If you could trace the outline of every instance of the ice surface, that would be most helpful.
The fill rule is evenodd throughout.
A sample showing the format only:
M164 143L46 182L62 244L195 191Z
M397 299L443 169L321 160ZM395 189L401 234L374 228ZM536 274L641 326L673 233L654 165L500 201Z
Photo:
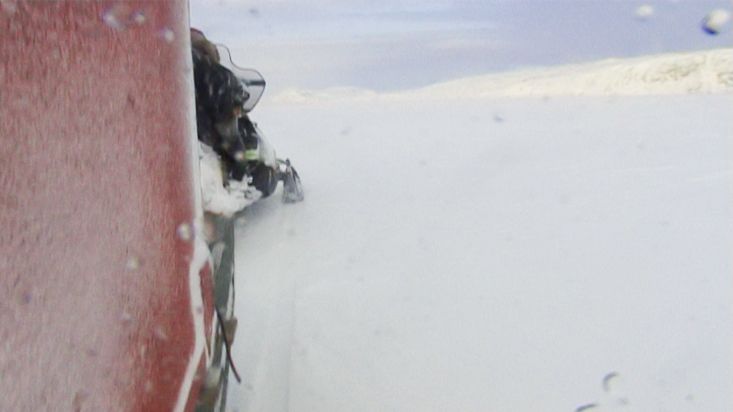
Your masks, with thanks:
M465 97L443 102L439 86L391 100L306 100L300 104L264 104L257 116L261 126L295 162L309 193L305 203L284 206L275 195L246 208L247 223L237 233L237 315L240 321L233 356L243 375L243 385L231 385L230 407L242 411L570 411L596 404L590 411L732 411L733 279L733 185L732 94L709 95L519 98L480 97L484 79L475 78L474 94L465 80ZM623 84L625 70L612 70Z

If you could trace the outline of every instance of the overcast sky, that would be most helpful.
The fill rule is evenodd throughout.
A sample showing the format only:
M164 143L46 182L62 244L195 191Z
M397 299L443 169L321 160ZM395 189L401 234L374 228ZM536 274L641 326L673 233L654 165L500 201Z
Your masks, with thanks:
M202 29L210 39L227 44L240 65L259 69L267 79L271 90L277 91L291 87L312 89L336 86L353 86L381 90L407 89L465 76L528 67L588 61L604 58L634 56L655 53L727 47L733 46L733 33L729 25L721 35L711 36L700 30L700 22L708 12L716 8L731 9L732 0L662 0L644 1L622 0L352 0L190 0L192 26ZM636 14L642 5L650 5L654 13L643 19Z

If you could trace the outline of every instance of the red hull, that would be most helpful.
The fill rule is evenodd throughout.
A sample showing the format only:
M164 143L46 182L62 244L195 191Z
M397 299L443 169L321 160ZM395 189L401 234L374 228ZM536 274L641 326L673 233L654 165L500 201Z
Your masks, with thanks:
M192 223L196 215L193 161L193 99L186 1L57 1L53 2L1 0L0 13L0 215L0 411L36 410L159 411L192 406L199 383L186 380L186 371L203 364L193 319L204 307L192 308L191 269L193 242L176 232L180 225Z

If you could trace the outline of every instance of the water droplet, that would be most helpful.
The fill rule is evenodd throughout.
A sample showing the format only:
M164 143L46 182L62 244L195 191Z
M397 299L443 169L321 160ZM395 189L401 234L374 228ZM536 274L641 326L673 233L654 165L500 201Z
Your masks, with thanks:
M135 24L140 25L144 24L146 20L146 17L142 11L136 11L130 16L131 22L132 20Z
M730 20L730 12L724 9L715 9L706 15L701 24L703 29L707 34L716 35L722 32Z
M648 4L643 4L637 8L635 13L637 18L641 20L646 20L653 16L654 12L654 7Z
M160 31L160 35L162 39L166 41L167 43L171 43L175 40L175 36L174 32L170 29L169 28L165 28Z
M120 19L120 14L123 10L117 5L116 5L109 8L102 13L102 19L105 24L110 27L117 30L122 30L126 27L123 22L124 19Z
M245 152L240 150L235 152L234 157L235 160L240 162L245 160Z
M619 374L616 372L610 372L603 377L602 381L602 385L605 392L607 392L611 391L613 384L612 382L617 378L618 378Z
M168 340L168 336L162 326L158 326L154 328L154 336L158 339L164 341Z
M190 241L191 240L193 236L193 232L190 224L186 223L181 223L177 228L176 232L178 237L182 240L186 241Z
M592 409L598 408L596 407L599 406L595 403L589 403L591 404L587 404L577 407L575 411L576 412L582 412L589 411Z
M136 256L129 256L127 260L125 266L126 270L130 271L134 271L138 270L141 266L141 262L139 258Z
M131 323L133 319L131 314L125 311L124 310L120 316L120 321L126 324L127 324Z

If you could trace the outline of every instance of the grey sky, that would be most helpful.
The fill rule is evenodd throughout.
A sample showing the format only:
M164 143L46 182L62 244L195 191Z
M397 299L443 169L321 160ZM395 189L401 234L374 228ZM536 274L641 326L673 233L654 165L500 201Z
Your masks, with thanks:
M701 19L714 8L731 9L731 0L494 0L472 1L428 0L370 1L304 0L191 0L191 25L202 29L212 40L229 45L236 60L242 65L258 68L267 78L271 89L277 91L288 87L317 88L336 86L354 86L382 90L411 88L468 75L509 70L523 67L572 63L610 57L623 57L657 53L733 46L733 33L729 28L719 36L706 35L699 27ZM644 3L654 7L654 14L646 20L639 19L634 12Z

